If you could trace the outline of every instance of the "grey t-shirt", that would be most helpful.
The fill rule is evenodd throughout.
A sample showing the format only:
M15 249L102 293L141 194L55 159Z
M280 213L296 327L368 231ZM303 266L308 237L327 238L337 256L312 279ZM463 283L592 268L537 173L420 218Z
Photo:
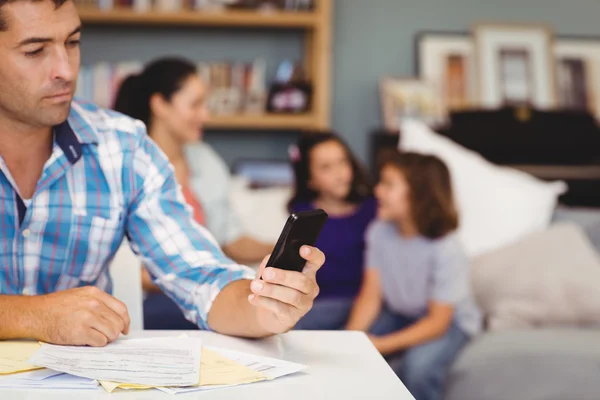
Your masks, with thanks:
M367 232L367 268L376 269L380 272L385 303L391 311L407 317L416 318L424 317L428 311L428 304L432 300L454 306L454 320L463 331L470 335L477 334L481 328L481 315L472 296L469 275L469 263L456 234L450 234L442 238L433 240L420 236L409 238L403 238L393 223L382 221L373 222Z

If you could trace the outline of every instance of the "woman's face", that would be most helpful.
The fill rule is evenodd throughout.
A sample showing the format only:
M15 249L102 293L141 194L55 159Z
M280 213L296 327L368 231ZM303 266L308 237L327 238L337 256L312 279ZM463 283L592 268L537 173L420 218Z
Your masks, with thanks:
M311 150L310 159L310 177L309 186L313 190L324 196L338 200L344 200L349 194L352 186L353 176L352 165L347 153L342 145L334 140L331 140L317 145Z
M379 204L379 217L385 220L402 221L410 217L410 190L409 185L403 173L397 167L387 165L382 169L379 182L375 189L375 194Z
M164 125L175 138L178 142L185 143L196 142L202 138L202 133L203 127L209 116L205 99L206 91L205 86L200 77L196 75L190 75L183 83L181 88L173 94L170 101L164 102L164 106L159 114L154 116L161 119Z

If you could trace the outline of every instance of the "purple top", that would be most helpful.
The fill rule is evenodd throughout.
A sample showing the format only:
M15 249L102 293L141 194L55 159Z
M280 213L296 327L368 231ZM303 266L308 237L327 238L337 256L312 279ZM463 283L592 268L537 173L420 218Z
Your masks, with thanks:
M365 233L369 224L376 216L377 205L375 199L369 198L359 206L355 213L345 216L330 216L325 225L315 245L324 252L326 257L326 262L317 274L317 280L321 289L319 298L353 298L358 294L362 281L364 269ZM293 212L315 210L314 204L303 202L293 205Z

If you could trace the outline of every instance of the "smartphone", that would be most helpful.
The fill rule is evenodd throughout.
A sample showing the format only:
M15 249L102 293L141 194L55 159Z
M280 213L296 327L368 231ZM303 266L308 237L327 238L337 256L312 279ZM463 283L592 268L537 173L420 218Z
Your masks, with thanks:
M301 272L306 262L300 255L300 248L305 245L314 246L325 223L328 217L327 213L320 209L312 211L300 212L290 215L272 253L268 261L267 266L287 270Z

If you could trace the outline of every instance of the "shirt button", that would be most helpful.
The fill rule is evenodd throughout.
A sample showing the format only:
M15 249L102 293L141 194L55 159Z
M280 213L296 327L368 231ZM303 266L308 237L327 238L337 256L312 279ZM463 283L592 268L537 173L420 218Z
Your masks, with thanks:
M25 229L24 231L23 229L22 235L24 238L28 238L30 236L31 232L29 229Z
M31 290L27 289L24 289L23 291L23 295L30 296L34 294Z
M176 279L176 275L172 273L169 273L171 274L167 274L164 278L164 281L169 282L170 282Z

